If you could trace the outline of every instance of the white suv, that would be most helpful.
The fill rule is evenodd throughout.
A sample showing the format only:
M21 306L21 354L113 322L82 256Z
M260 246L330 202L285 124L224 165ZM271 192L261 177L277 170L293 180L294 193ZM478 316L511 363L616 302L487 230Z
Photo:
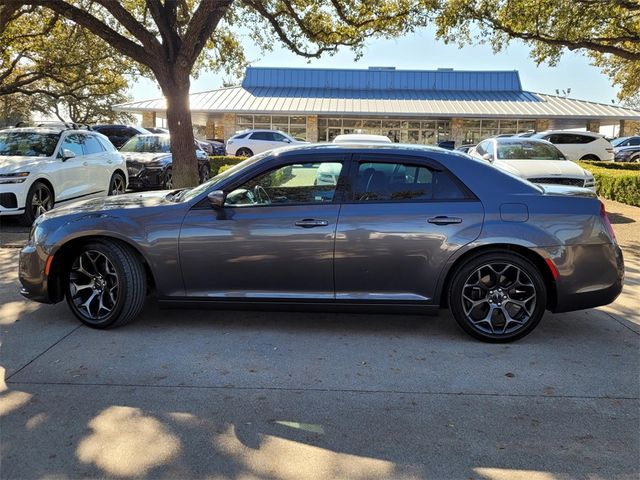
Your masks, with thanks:
M246 130L235 133L227 142L226 147L228 155L243 156L249 157L268 150L293 144L308 143L297 140L281 131L273 130Z
M125 192L128 180L125 160L105 136L96 132L63 127L59 128L35 127L31 128L10 128L0 130L0 216L19 215L22 224L29 225L41 214L64 202L96 196L113 195Z
M538 138L549 141L553 144L570 160L579 160L614 161L614 154L613 147L609 141L605 139L602 134L591 132L557 131L546 131L531 135L531 138Z

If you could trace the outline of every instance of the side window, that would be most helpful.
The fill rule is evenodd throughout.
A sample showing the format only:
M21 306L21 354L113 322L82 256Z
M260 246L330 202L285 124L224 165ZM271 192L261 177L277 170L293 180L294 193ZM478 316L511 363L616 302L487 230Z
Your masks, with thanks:
M289 143L289 139L280 133L275 132L272 134L273 136L274 141L283 142Z
M85 138L84 149L86 155L89 155L103 153L105 149L103 147L96 137L92 135L87 135Z
M369 163L365 162L359 164L355 188L355 201L385 201L390 202L437 200L452 200L465 198L465 193L452 178L449 173L436 171L424 166L399 163Z
M640 137L633 137L626 142L624 143L628 146L635 146L640 145Z
M493 158L495 158L495 153L494 142L492 141L488 141L486 144L486 153L488 153Z
M476 146L476 152L481 156L485 154L486 153L486 149L485 148L487 144L486 140L485 142L482 142Z
M274 137L272 132L256 132L251 135L251 140L269 141L273 141Z
M324 162L320 163L298 163L285 165L261 174L247 182L227 195L226 206L244 206L302 204L319 204L332 202L337 188L337 180L342 170L342 163L336 162Z
M98 137L97 138L97 139L101 144L104 150L108 152L118 151L116 149L110 141L110 140L104 138Z
M62 144L61 149L66 149L70 150L74 152L76 156L80 156L84 155L83 146L84 141L84 137L78 134L71 134L66 136Z
M560 135L550 135L543 137L543 139L548 141L551 143L555 144L559 144L563 143L560 137Z
M590 143L596 140L598 138L586 135L576 135L577 139L577 143L585 144Z

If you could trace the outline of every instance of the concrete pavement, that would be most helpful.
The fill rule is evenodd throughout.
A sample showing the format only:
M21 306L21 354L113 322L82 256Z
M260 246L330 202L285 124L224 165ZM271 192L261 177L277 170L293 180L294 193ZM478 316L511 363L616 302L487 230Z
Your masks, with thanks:
M618 236L626 247L627 283L623 297L610 307L566 314L547 315L534 333L513 345L486 345L470 339L457 328L447 311L436 317L373 315L158 310L151 302L136 323L106 333L79 326L64 304L43 306L22 300L17 292L16 249L0 249L0 326L2 333L0 360L7 381L0 393L1 478L154 478L267 479L346 478L368 479L463 478L493 479L638 478L640 471L640 303L640 263L631 242L640 235L634 215L620 211L619 216L631 219L629 231Z

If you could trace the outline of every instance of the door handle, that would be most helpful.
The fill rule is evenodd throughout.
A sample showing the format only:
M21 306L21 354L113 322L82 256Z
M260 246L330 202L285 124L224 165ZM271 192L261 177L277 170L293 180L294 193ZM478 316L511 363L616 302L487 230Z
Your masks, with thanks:
M86 160L84 163L83 161L83 166L88 166L88 162Z
M436 216L428 219L428 223L439 225L457 224L462 223L462 218L456 217L440 216Z
M328 221L324 220L304 219L303 220L297 221L296 220L295 225L304 228L310 228L322 226L326 226L328 225Z

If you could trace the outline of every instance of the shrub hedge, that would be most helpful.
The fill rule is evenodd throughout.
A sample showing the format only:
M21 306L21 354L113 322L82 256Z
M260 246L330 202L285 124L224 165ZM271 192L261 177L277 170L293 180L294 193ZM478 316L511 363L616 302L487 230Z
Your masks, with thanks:
M241 162L246 159L246 157L226 156L210 156L209 160L211 171L211 176L214 176L220 173L220 169L222 166L229 165L229 167Z
M596 180L596 187L598 195L608 199L617 201L631 205L640 206L640 164L605 162L577 162L584 168L592 173Z

